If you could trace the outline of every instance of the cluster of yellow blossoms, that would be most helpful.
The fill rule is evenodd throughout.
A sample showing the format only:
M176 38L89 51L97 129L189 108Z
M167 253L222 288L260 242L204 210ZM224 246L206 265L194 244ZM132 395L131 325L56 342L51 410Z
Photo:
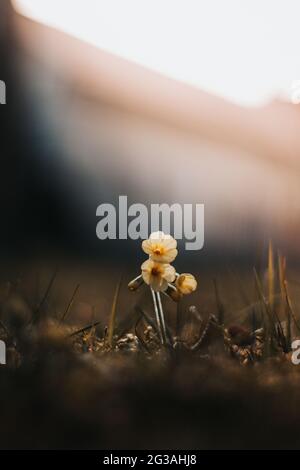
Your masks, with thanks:
M174 267L170 263L175 260L178 253L177 248L177 242L171 235L167 235L160 231L156 232L153 232L148 239L143 241L142 246L143 251L149 255L149 259L144 262L141 267L142 271L142 277L145 283L151 287L154 291L159 292L166 291L170 286L174 289L175 286L177 292L180 296L192 293L197 288L197 282L193 275L188 273L177 274Z

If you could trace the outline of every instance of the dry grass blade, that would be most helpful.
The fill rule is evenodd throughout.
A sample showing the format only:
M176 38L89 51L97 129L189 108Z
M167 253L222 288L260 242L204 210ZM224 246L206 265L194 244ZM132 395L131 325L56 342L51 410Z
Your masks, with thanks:
M259 277L255 268L253 268L254 275L255 285L258 295L259 299L264 305L267 303L262 286Z
M275 278L274 273L274 260L273 249L271 240L269 241L268 254L268 301L271 309L273 309L274 305L274 282Z
M116 287L112 304L109 322L108 337L108 343L112 348L113 342L113 338L115 326L116 312L117 303L119 295L121 285L122 281L122 277L121 277Z
M285 297L285 293L284 282L286 279L286 258L283 256L279 254L278 255L278 269L279 275L280 291L282 295L283 299Z
M147 353L150 353L149 349L147 345L139 333L138 328L138 327L140 323L143 319L143 318L142 314L138 319L135 325L135 334L138 339L140 343Z
M300 332L300 326L297 319L293 309L290 297L288 291L288 284L286 280L284 281L284 285L286 300L287 306L290 314L298 331Z
M53 274L47 287L43 297L40 303L36 309L33 313L32 322L35 323L39 318L39 314L47 299L49 295L54 283L57 276L58 270L57 268L56 268Z
M278 266L279 278L281 298L281 308L284 312L286 319L286 349L289 351L291 347L291 341L292 335L291 328L292 324L291 319L291 310L286 299L286 289L285 285L286 281L286 258L278 254Z
M272 312L263 292L263 290L261 282L255 268L254 267L255 282L258 294L261 301L265 308L266 313L272 330L276 332L275 322L274 321L273 317Z
M138 312L146 321L153 329L158 336L159 336L159 333L157 328L155 324L147 314L137 305L135 307L136 312Z
M225 312L224 304L222 302L220 298L217 281L216 279L213 279L215 294L216 302L217 306L218 318L218 322L221 326L222 325L224 324Z
M281 344L285 345L286 340L283 329L274 304L275 298L275 279L274 258L274 254L271 240L269 241L268 258L268 283L269 305L271 312L277 323L277 330ZM285 267L282 271L281 275L285 275Z
M90 343L92 343L93 337L94 337L96 332L95 319L95 308L93 305L92 310L92 323L93 327L90 330L88 334L88 338L87 338Z
M79 283L75 288L75 289L68 304L66 309L61 318L60 323L64 322L65 318L66 319L69 312L72 306L76 295L79 289L80 285Z
M265 298L260 280L257 273L256 269L254 267L254 272L255 284L262 306L264 307L262 311L263 319L263 326L265 331L266 351L266 355L270 355L270 341L272 338L272 336L276 336L276 328L274 324L270 310L269 310L267 302ZM267 313L264 316L264 310Z
M258 292L263 305L264 305L265 311L267 315L268 325L266 321L265 323L267 346L269 342L267 339L269 337L271 341L273 345L275 340L279 346L285 346L286 340L282 327L281 323L275 311L271 309L271 308L263 293L262 286L255 268L254 269L255 281Z
M96 327L97 326L102 322L98 321L75 331L71 333L68 337L72 337L78 334L83 333L91 329Z
M251 315L251 325L252 333L254 334L255 330L256 332L257 326L257 322L255 310L253 308Z
M233 311L235 319L242 323L246 323L246 320L251 320L252 316L252 312L255 311L257 319L258 320L262 321L262 302L260 296L257 300L244 307L241 309L235 310ZM274 295L274 300L275 300L279 299L278 295ZM255 286L256 287L256 291L257 291L257 287Z

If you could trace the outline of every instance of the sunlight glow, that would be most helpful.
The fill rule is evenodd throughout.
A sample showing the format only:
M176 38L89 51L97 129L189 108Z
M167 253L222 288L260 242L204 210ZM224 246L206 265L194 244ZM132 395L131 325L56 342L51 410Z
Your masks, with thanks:
M257 105L275 96L282 95L289 99L292 92L292 84L300 78L300 30L299 26L300 10L300 0L228 0L224 2L219 0L50 0L14 0L14 4L18 12L35 20L63 31L98 47L173 78L186 82L235 102L250 105Z

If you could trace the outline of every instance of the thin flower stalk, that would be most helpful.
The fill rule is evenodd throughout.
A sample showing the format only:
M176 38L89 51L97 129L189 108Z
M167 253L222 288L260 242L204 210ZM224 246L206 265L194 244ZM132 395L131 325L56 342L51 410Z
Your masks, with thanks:
M151 291L153 302L156 319L157 325L161 343L164 344L164 339L162 331L162 327L160 318L159 309L155 293L155 292L151 287Z
M142 249L149 257L141 266L141 274L132 280L128 285L129 290L134 291L138 289L143 283L150 287L153 303L157 327L161 344L165 346L169 343L168 338L169 338L166 325L165 318L161 296L161 292L176 302L179 302L182 297L195 291L197 286L197 282L194 276L188 273L179 274L170 263L175 259L178 253L177 248L177 242L171 235L167 235L159 231L151 234L148 240L142 241Z

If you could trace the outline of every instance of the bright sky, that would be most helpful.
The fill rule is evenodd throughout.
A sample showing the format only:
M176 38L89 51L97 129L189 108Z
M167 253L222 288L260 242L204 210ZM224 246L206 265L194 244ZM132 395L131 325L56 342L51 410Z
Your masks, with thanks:
M110 52L131 60L171 77L178 79L242 104L257 105L280 93L292 100L293 87L300 78L300 0L122 0L14 0L15 7L23 14L48 25L55 27Z

